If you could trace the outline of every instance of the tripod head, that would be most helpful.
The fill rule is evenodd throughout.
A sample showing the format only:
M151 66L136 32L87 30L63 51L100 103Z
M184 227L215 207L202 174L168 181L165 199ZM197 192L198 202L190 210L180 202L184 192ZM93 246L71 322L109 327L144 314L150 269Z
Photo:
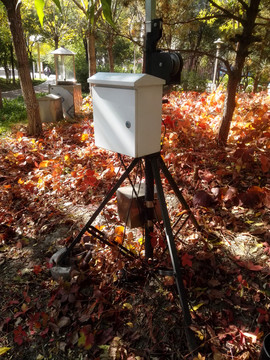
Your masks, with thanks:
M164 52L158 49L157 48L157 44L162 36L162 19L151 19L147 21L147 17L149 16L146 6L146 19L147 23L146 28L146 34L145 57L145 73L164 79L166 81L166 85L180 84L181 77L181 73L183 66L183 61L180 53L172 52Z

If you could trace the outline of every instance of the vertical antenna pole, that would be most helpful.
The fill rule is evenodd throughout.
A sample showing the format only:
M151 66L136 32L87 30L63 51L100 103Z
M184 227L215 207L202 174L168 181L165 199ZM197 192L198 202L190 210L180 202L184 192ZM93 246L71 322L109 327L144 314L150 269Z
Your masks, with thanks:
M145 5L145 9L146 15L145 20L146 18L146 33L151 32L151 20L155 19L156 15L156 0L146 0Z
M153 258L153 249L151 244L151 240L153 229L154 205L154 178L151 163L148 159L145 159L145 210L146 208L145 215L145 258L148 259ZM145 21L146 19L145 32L146 30L145 39L146 39L144 57L144 65L146 74L149 70L149 62L151 54L149 52L149 40L151 35L152 25L152 21L155 17L156 11L156 0L146 0L145 5L145 10L146 14Z

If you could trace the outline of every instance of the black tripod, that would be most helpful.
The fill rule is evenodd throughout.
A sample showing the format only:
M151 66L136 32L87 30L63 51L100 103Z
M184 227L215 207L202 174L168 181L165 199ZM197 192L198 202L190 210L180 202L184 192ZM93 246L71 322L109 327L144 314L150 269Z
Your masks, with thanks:
M155 180L158 198L160 204L168 248L171 260L174 275L182 309L186 336L189 350L192 354L197 346L194 334L189 327L191 324L191 318L185 290L182 277L180 262L178 258L172 230L163 190L160 174L160 169L163 172L175 194L182 205L188 216L186 219L190 219L197 230L201 229L178 187L166 166L159 152L139 158L135 158L109 192L77 236L68 247L60 250L59 255L54 258L56 265L65 264L65 259L67 258L74 247L80 240L86 231L88 231L101 240L104 241L92 225L94 221L117 190L140 160L144 159L146 166L146 179L147 183L146 190L149 199L145 201L152 202L148 200L153 196L151 188L154 187L154 182ZM129 255L127 249L119 247L125 255ZM146 238L146 248L148 245L148 253L149 251L149 243Z

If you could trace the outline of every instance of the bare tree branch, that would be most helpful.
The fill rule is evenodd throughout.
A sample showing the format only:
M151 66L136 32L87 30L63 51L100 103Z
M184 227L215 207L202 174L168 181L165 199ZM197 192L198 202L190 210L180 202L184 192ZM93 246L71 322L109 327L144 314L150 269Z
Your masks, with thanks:
M163 24L170 26L181 24L186 24L198 21L202 21L214 19L221 18L227 18L227 15L222 14L218 14L216 15L211 15L203 17L198 17L190 19L185 21L167 22L163 21Z
M83 11L84 14L87 15L87 12L85 8L76 0L72 0L77 7L82 11Z
M212 0L209 0L210 3L216 8L224 13L227 17L235 20L241 23L242 25L245 21L244 19L233 14L231 12L217 4Z
M270 22L270 18L268 18L264 17L260 15L259 14L258 19L266 20L264 21ZM266 23L265 25L267 25Z
M247 10L248 10L248 4L247 4L242 0L238 0L241 4L244 9Z
M255 25L256 26L263 26L264 27L268 25L265 23L260 23L256 22ZM269 19L268 21L270 21Z

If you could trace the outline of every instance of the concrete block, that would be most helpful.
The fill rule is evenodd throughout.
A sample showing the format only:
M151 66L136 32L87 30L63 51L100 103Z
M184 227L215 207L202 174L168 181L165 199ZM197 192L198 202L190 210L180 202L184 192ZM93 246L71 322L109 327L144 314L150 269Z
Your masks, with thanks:
M55 122L60 120L63 119L62 101L62 97L52 94L50 94L45 96L38 99L41 120L43 123L50 122Z
M135 184L134 188L138 196L137 198L132 186L125 186L118 189L116 193L117 197L117 201L118 213L120 220L124 222L129 228L143 227L145 222L145 184L144 183L140 184ZM159 202L157 198L156 187L154 193L154 218L160 220L162 219L161 210Z

